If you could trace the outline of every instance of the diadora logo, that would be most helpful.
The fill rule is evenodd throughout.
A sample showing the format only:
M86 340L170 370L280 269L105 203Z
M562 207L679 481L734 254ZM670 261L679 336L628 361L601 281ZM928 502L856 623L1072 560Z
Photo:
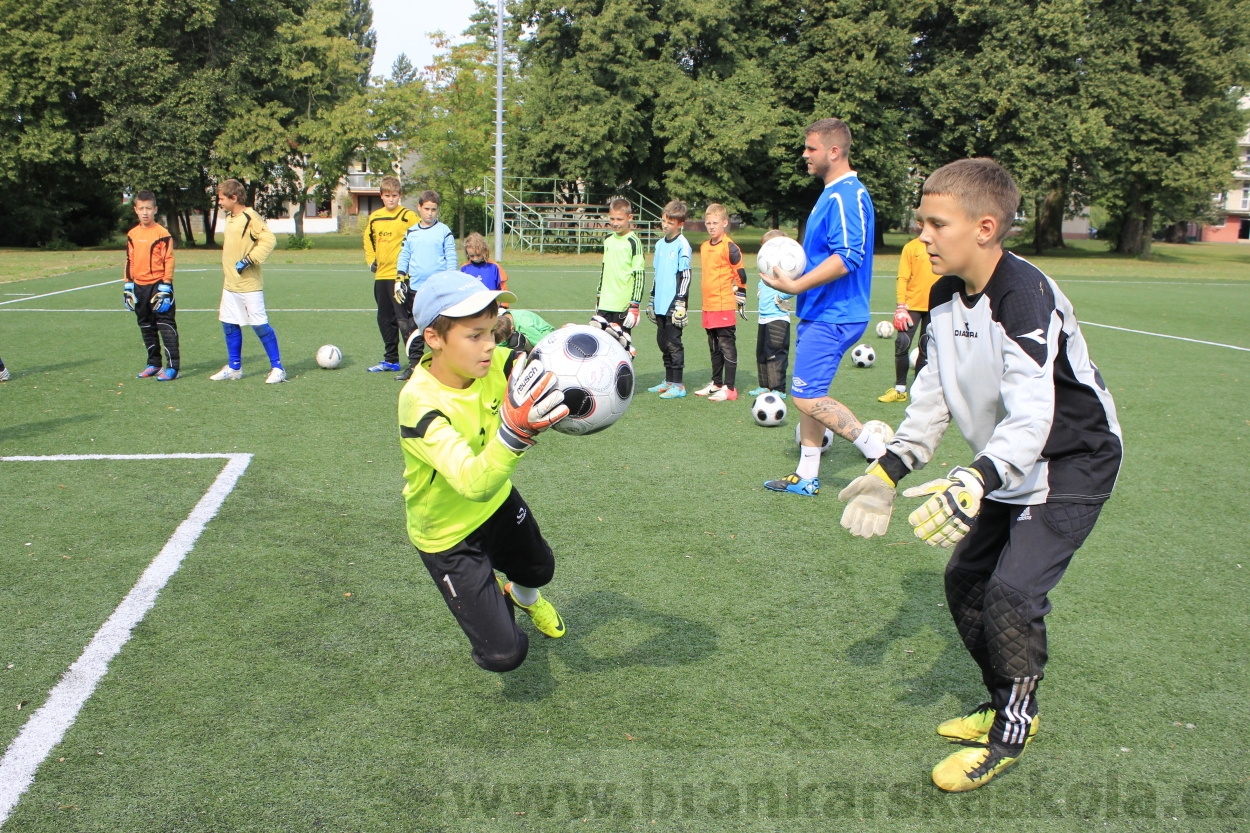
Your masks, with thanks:
M977 338L977 333L969 329L956 327L954 331L954 335L957 336L971 338Z
M1019 338L1027 338L1045 346L1046 342L1042 328L1038 328L1029 333L1022 334Z
M521 507L518 511L516 521L518 525L522 523L526 519L527 515L527 507Z

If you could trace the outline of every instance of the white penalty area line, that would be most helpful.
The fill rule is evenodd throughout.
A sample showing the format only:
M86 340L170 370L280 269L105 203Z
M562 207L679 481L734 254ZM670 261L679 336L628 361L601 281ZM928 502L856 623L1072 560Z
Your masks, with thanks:
M1229 344L1145 331L1086 321L1079 321L1080 326L1089 326L1149 336L1229 349L1246 352L1250 352L1250 348Z
M34 300L87 289L110 285L122 282L121 278L84 286L79 286L53 292L12 299L7 301L0 301L0 306Z
M45 703L31 715L0 761L0 827L4 824L21 797L31 784L40 765L62 740L107 670L110 662L130 639L132 632L154 605L158 594L177 571L209 521L214 517L249 465L253 455L247 453L223 454L174 453L170 454L9 456L0 458L0 462L41 462L117 460L223 459L227 462L208 490L176 530L127 595L95 634L80 656L70 667L50 693Z

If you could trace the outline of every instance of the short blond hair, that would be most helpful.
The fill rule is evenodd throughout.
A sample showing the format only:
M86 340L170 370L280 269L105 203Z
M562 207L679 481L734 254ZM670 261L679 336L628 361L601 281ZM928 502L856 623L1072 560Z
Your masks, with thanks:
M999 222L995 242L1000 242L1010 231L1020 200L1020 193L1009 173L991 158L964 158L938 168L925 180L921 195L950 196L969 218L976 220L989 214Z
M381 193L390 193L399 194L402 190L400 181L397 177L387 175L380 180L379 189Z
M704 213L705 219L710 216L718 216L728 221L729 215L727 210L722 204L716 203L711 203L705 208Z
M632 206L629 200L622 197L616 197L611 200L608 206L609 212L614 211L623 211L632 216Z
M761 244L773 239L788 237L785 233L779 229L770 229L761 236Z

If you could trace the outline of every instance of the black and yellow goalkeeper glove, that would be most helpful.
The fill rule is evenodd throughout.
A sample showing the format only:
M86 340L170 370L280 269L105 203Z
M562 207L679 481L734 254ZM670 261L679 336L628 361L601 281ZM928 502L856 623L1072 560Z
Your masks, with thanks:
M949 472L946 478L936 479L904 491L905 497L933 496L908 516L917 537L930 545L951 548L966 536L981 507L985 484L981 474L974 469L957 467Z

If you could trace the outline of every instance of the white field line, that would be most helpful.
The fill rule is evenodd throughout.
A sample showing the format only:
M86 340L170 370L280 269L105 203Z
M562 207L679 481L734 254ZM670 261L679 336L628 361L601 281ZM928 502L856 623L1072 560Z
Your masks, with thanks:
M108 669L108 665L130 638L134 628L154 605L158 595L191 550L208 522L214 517L250 463L252 454L189 454L82 455L18 456L0 457L1 462L33 462L100 460L224 459L227 463L207 491L100 629L50 693L46 702L32 714L0 760L0 827L4 824L21 797L33 781L38 768L64 736Z
M122 282L121 278L94 284L75 287L58 291L4 301L0 301L0 305L4 305L39 299L77 291L86 289L99 287Z
M1181 341L1230 349L1238 351L1250 352L1250 348L1223 343L1202 340L1172 335L1139 330L1092 322L1091 321L1080 322L1081 326L1088 326L1109 329L1124 332Z

